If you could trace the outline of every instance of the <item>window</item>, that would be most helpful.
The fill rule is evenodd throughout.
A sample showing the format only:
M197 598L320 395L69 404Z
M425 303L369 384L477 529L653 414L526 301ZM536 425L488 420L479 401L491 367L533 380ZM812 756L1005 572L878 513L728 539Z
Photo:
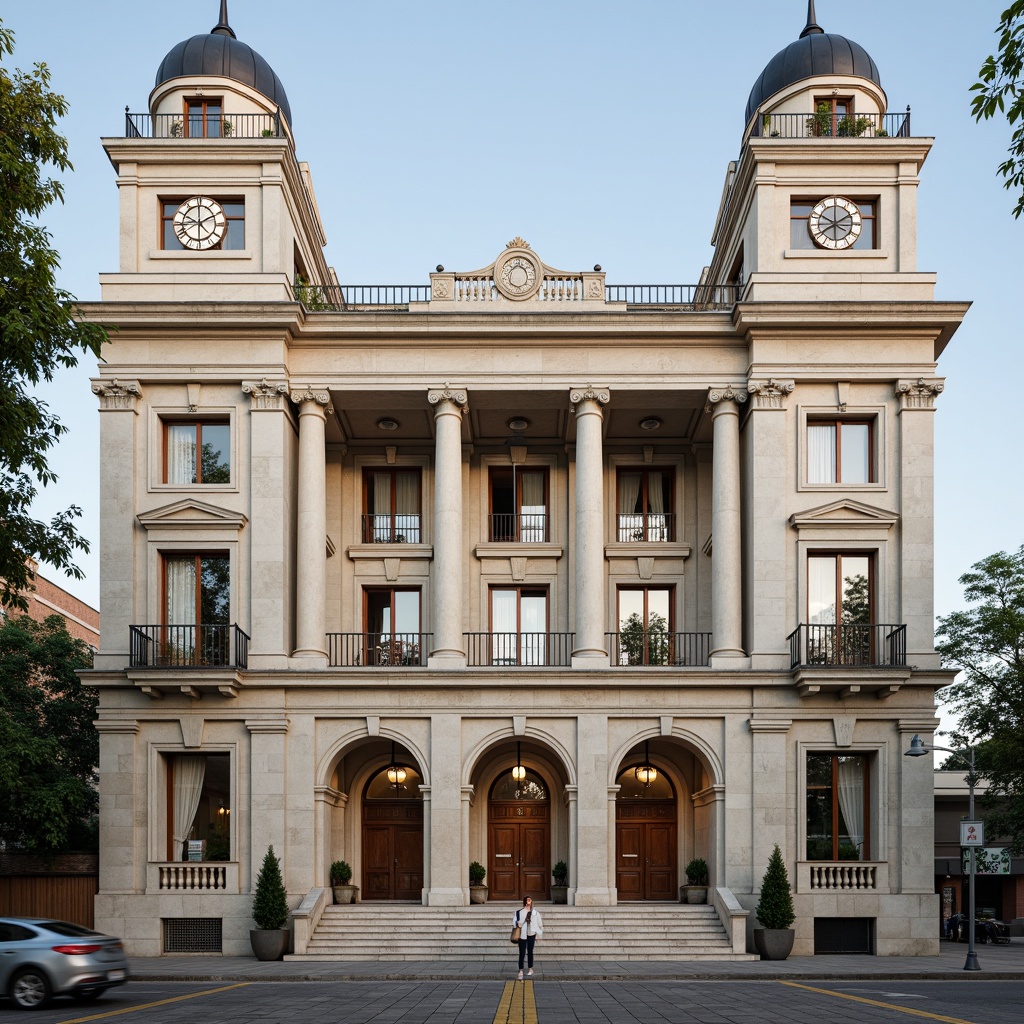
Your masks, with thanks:
M420 593L419 589L367 588L364 592L365 636L364 665L420 665L425 663L426 652L420 623Z
M665 587L631 588L622 587L618 593L619 617L618 650L618 664L623 665L664 665L671 664L674 637L672 633L672 589Z
M814 98L814 114L810 120L811 134L820 137L840 137L853 135L852 116L854 112L854 100L852 96L827 95Z
M419 469L381 469L364 471L364 497L363 540L367 543L419 543L421 539L421 478Z
M159 647L156 653L157 663L164 666L187 665L222 666L231 664L230 631L230 558L224 554L164 555L164 616Z
M245 250L245 205L243 199L228 199L216 198L215 200L224 211L226 222L225 231L220 243L212 248L223 250ZM161 247L165 250L179 250L184 251L184 247L176 235L174 228L174 216L184 199L161 199Z
M874 663L872 556L860 553L809 554L808 561L808 616L807 663L812 664L841 665L865 665Z
M491 665L543 665L548 663L547 650L547 590L540 588L514 587L493 587L490 592L491 602Z
M817 248L808 228L808 221L812 210L819 199L792 199L791 204L790 220L791 226L790 249L813 249ZM860 234L850 248L857 249L876 249L876 212L877 202L872 199L862 199L847 197L857 206L860 212L862 224Z
M210 861L227 861L231 859L231 811L230 754L175 754L166 756L167 800L167 861L197 860Z
M506 467L491 467L489 474L490 490L490 541L495 542L541 543L548 540L548 472L546 468L519 468L513 465Z
M809 484L864 484L874 482L873 425L872 421L827 420L816 419L807 423L807 480Z
M164 427L164 470L163 479L165 483L181 485L198 484L227 484L231 482L230 452L231 448L230 423L223 421L191 421L179 423L165 422Z
M232 134L233 127L230 121L223 116L223 101L221 97L193 97L185 99L185 119L184 132L187 137L198 138L212 138L227 137Z
M808 753L807 758L806 801L806 856L808 860L870 860L870 761L865 754Z
M622 542L647 541L674 541L674 517L672 510L673 472L666 469L619 469L617 476L617 541Z

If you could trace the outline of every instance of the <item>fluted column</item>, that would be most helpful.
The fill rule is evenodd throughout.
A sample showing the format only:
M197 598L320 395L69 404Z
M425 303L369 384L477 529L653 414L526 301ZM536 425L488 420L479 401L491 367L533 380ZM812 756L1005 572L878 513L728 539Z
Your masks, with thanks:
M464 668L466 664L463 633L462 597L463 575L462 421L468 398L464 390L453 390L447 383L444 388L428 391L428 402L435 406L436 444L434 475L433 559L432 566L433 637L428 663L428 667Z
M587 389L574 389L569 394L576 420L575 531L574 558L575 586L575 636L572 658L573 668L595 668L608 667L609 662L605 636L604 527L603 492L603 406L611 400L608 389L594 389L588 385Z
M746 660L742 645L742 575L739 428L739 406L747 400L746 391L734 391L730 385L723 389L711 389L708 395L708 408L713 416L712 548L712 666L729 661Z
M296 648L293 657L326 659L325 613L326 585L326 413L333 413L328 392L324 389L308 388L290 393L291 401L299 407L299 436L296 571Z

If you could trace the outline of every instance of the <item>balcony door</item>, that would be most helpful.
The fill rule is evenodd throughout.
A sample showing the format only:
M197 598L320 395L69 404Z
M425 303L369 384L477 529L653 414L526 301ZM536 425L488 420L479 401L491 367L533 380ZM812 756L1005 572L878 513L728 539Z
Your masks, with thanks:
M872 628L874 591L871 555L862 553L815 553L808 556L808 620L807 663L843 664L848 665L872 664L874 660L874 640Z
M427 654L421 649L422 643L419 589L380 588L368 588L364 591L365 617L363 663L367 665L420 665Z
M419 469L377 469L365 471L364 479L364 497L365 505L363 539L365 543L419 543L421 539L421 478Z
M672 663L674 640L672 616L672 600L673 592L671 587L621 587L618 592L618 665L666 665Z
M496 587L491 589L491 665L543 665L547 663L547 590L542 588L510 587Z
M155 656L161 665L197 665L216 666L230 664L229 620L230 616L230 558L217 553L164 556L164 603L161 642Z
M490 541L497 542L538 543L548 540L548 473L546 468L499 467L490 468Z

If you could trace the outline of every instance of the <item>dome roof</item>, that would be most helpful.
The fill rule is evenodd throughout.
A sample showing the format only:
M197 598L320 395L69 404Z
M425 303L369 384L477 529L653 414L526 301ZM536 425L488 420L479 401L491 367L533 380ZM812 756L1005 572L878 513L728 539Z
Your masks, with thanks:
M753 86L746 107L745 123L749 123L764 101L787 86L807 78L828 75L852 76L867 79L881 87L880 76L876 64L864 48L857 43L840 35L827 33L815 22L814 0L810 0L808 7L808 22L799 38L780 51L770 60Z
M249 46L237 39L227 20L227 1L222 0L219 21L209 34L196 35L175 45L162 60L156 75L155 87L181 76L220 76L239 82L256 90L280 108L290 126L292 122L289 102L282 83L265 59Z

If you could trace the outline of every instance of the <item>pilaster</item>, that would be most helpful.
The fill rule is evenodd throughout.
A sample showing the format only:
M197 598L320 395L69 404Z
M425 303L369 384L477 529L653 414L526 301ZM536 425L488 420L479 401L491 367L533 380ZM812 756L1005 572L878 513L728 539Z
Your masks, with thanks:
M461 835L463 794L460 778L461 752L461 717L457 714L439 714L431 717L431 740L430 865L428 905L460 906L465 904L465 881L460 857L453 854L462 849Z
M250 734L250 846L251 852L249 890L255 887L256 880L268 847L273 844L276 856L282 859L282 874L287 880L289 869L286 824L286 742L289 725L288 719L283 716L274 718L246 719L245 725Z
M890 792L890 820L894 827L895 841L892 845L899 851L899 861L895 878L890 877L893 892L904 894L934 894L934 774L932 757L910 758L903 756L915 734L919 735L925 744L933 743L933 734L939 723L932 715L917 717L899 719L896 724L898 748L890 751L895 764L894 779L899 788L897 793ZM880 764L879 775L883 785L886 776ZM879 851L881 857L889 851Z
M788 769L788 733L792 726L792 718L755 716L750 717L749 726L752 735L751 754L751 826L752 844L751 855L755 879L766 866L776 844L784 851L790 850L790 817L787 805L788 786L791 775Z
M99 868L99 892L104 895L141 893L145 888L145 865L148 855L143 815L138 812L145 803L146 772L139 762L138 739L140 728L137 721L99 719L93 724L99 734L98 788L99 792L99 846L102 851Z
M608 788L608 716L603 714L580 714L577 719L578 764L581 770L577 795L577 863L575 905L606 906L613 902L614 882L614 827L614 793L618 787Z

